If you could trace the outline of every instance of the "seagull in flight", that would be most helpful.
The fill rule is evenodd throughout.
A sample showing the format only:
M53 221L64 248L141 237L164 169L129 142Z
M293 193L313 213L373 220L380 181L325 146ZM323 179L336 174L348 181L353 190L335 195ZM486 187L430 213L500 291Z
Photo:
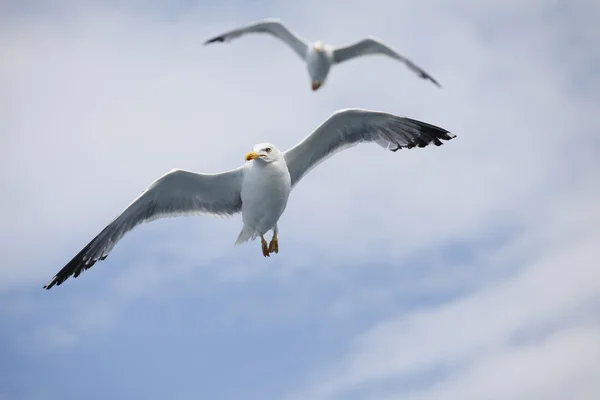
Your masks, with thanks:
M442 87L432 76L414 63L374 37L368 37L351 45L340 47L332 47L321 41L317 41L311 44L284 26L283 22L278 19L265 19L219 35L204 42L205 45L218 42L227 42L246 34L253 33L264 33L272 35L284 42L306 63L311 82L312 91L316 91L324 84L332 66L361 56L379 54L385 55L402 62L421 78L429 80L439 87Z
M456 136L445 129L424 122L383 112L360 109L338 110L298 144L283 153L275 145L268 143L257 144L245 156L246 162L238 168L220 173L204 174L175 169L160 177L150 185L59 271L43 288L49 289L62 283L71 276L75 278L101 260L105 259L116 244L128 232L140 224L161 218L201 214L228 216L241 212L243 224L235 245L260 237L262 255L266 257L279 252L278 235L278 221L285 209L292 188L311 170L337 152L360 143L375 142L387 150L395 152L403 148L425 147L431 145L439 146ZM272 240L267 244L264 235L272 229Z

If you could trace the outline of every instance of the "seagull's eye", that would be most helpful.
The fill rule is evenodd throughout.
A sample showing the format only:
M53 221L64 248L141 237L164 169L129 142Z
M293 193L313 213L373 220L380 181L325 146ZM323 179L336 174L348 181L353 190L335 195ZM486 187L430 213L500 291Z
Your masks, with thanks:
M268 153L271 152L272 149L269 147L268 147L264 150Z

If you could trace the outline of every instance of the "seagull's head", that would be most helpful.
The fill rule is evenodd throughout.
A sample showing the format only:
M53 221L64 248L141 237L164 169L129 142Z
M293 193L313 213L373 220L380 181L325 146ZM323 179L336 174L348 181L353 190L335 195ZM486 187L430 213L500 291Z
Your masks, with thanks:
M322 41L317 41L313 44L313 48L316 53L321 53L324 49L324 45Z
M254 146L252 151L248 152L244 158L248 161L253 160L259 160L257 161L268 163L282 159L282 154L273 144L269 143L262 143Z

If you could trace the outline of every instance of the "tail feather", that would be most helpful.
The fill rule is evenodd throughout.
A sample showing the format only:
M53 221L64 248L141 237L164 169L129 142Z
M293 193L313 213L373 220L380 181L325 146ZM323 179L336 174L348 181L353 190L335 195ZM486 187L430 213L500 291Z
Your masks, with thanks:
M244 226L241 231L234 245L235 246L236 246L245 242L255 237L255 230L250 227Z

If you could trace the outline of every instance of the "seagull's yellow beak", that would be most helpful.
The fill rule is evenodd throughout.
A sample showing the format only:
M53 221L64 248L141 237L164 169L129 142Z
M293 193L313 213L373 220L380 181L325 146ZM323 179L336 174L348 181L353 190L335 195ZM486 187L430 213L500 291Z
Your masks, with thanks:
M261 155L252 151L246 154L245 158L247 161L255 159L261 157Z

